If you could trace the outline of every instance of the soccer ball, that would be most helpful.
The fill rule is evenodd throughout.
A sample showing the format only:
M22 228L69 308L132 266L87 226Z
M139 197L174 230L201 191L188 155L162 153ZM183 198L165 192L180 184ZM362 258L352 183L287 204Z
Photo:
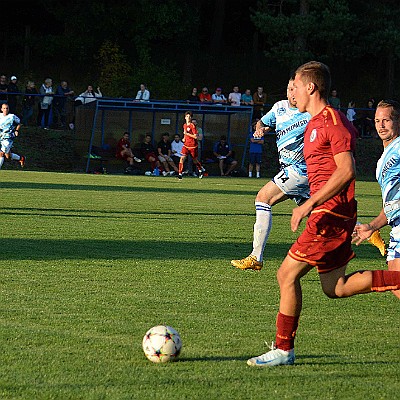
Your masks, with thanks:
M179 355L182 347L182 342L178 332L170 326L159 325L153 327L147 331L143 339L142 345L145 356L151 361L155 363L164 363L170 361L175 361Z

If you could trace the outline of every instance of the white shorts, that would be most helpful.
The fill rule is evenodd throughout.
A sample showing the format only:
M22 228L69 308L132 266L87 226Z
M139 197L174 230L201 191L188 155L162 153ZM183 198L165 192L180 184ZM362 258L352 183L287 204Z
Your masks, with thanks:
M393 227L390 233L390 240L387 251L387 261L391 261L397 258L400 258L400 225L396 225L398 226Z
M280 171L272 180L280 189L280 190L299 205L310 197L309 187L308 180L307 176L300 174L294 167L290 165L280 170Z
M160 162L173 162L172 158L167 155L162 155L164 156L158 155L158 158Z
M10 153L11 149L13 145L13 140L11 139L5 139L1 140L1 152L3 152L7 154Z

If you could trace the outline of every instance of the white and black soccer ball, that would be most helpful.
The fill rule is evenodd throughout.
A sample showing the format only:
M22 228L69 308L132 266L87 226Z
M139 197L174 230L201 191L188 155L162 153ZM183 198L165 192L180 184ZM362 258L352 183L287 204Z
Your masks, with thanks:
M180 353L182 346L182 342L179 334L176 330L169 326L161 325L153 327L147 331L143 339L142 345L145 356L151 361L155 363L163 363L176 360Z

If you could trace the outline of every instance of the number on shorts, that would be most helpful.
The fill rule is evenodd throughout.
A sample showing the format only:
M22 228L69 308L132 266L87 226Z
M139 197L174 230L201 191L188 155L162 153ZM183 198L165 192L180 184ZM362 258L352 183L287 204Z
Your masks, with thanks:
M284 171L282 171L278 174L277 178L280 179L283 184L288 180L291 179L287 176L286 175Z

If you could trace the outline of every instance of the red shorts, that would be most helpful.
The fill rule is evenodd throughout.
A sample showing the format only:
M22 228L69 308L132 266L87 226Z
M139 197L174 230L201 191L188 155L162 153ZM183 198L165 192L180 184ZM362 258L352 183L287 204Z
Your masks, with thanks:
M157 162L158 158L155 153L152 152L150 153L145 154L145 158L147 162L152 162L148 159L151 157L153 157L155 162L156 160Z
M313 211L307 221L306 228L292 246L288 253L293 259L307 263L312 266L316 266L318 273L328 272L345 266L355 255L351 248L352 235L356 222L356 214L353 218L330 213L325 210L321 211Z
M193 159L197 159L198 155L198 147L192 148L188 148L184 146L183 147L181 153L186 156L190 154L191 155Z

